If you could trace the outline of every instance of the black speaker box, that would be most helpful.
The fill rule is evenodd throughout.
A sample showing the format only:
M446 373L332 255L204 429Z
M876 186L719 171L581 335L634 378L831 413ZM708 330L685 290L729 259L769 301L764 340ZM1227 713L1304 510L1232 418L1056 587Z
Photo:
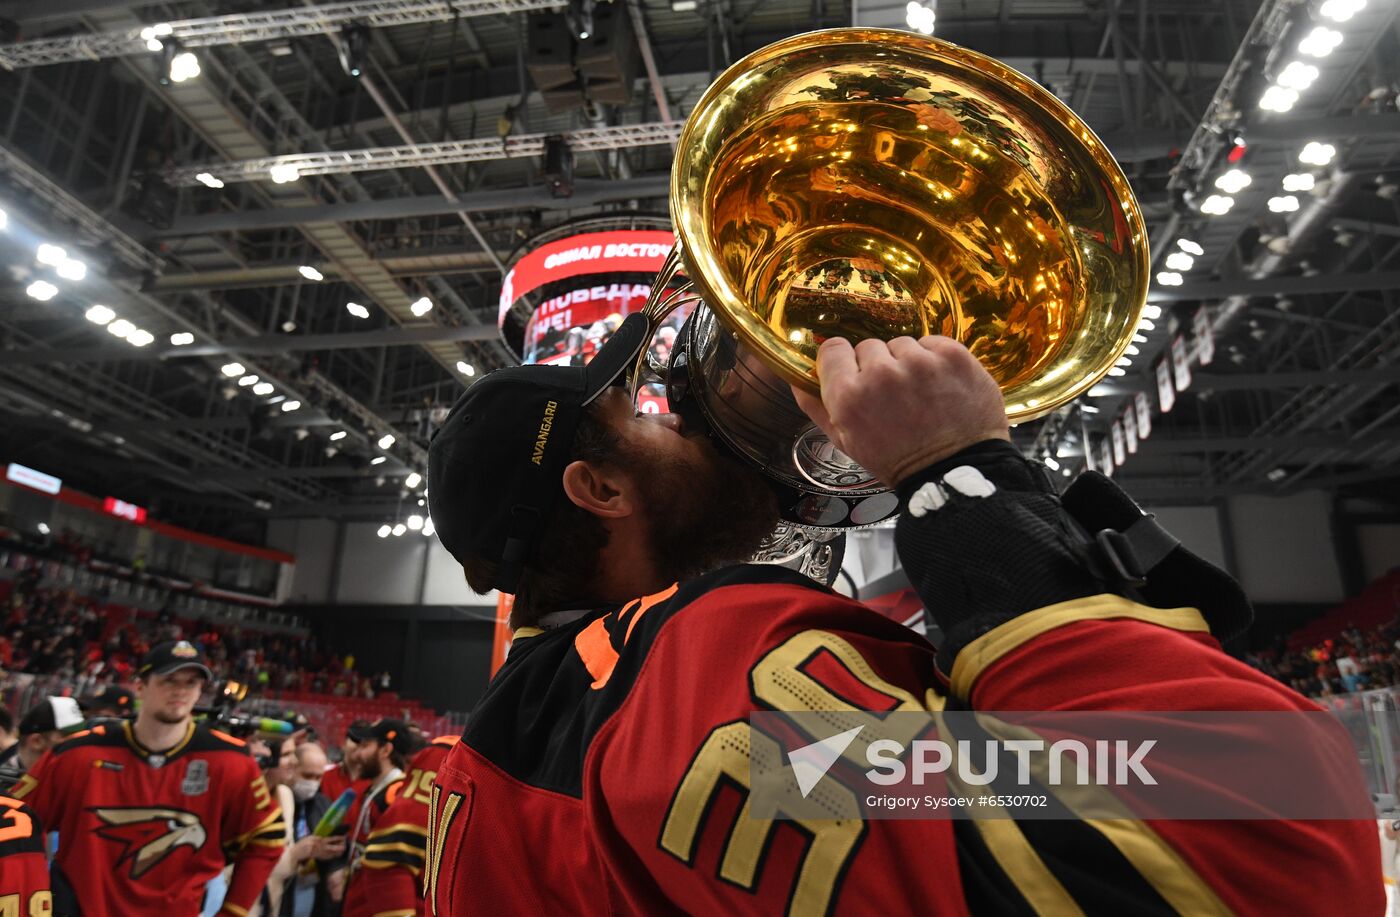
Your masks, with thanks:
M598 3L593 9L593 29L588 38L579 41L575 55L575 60L578 71L585 81L585 92L591 100L605 103L624 104L630 101L637 70L638 48L630 17L624 3L619 0L611 3Z
M534 13L529 15L527 22L527 68L537 88L542 92L574 82L576 76L574 65L574 39L564 13Z

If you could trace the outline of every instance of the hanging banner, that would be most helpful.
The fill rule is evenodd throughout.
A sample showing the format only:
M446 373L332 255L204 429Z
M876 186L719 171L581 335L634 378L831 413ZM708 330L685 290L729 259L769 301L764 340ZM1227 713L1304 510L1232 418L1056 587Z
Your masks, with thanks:
M1195 313L1193 319L1193 328L1196 344L1197 359L1202 366L1208 365L1212 362L1214 354L1213 328L1209 312L1206 306L1202 305Z
M1147 395L1143 392L1137 392L1134 398L1134 402L1138 434L1141 439L1149 438L1152 428L1152 420L1150 404Z
M16 463L11 463L7 466L6 479L10 481L50 495L57 495L62 488L61 479Z
M1111 427L1112 450L1114 463L1121 466L1126 460L1126 454L1122 424L1118 421L1114 421Z
M1131 455L1136 453L1138 448L1138 432L1134 406L1129 404L1122 417L1122 425L1127 453Z
M1179 335L1173 338L1170 347L1170 353L1176 392L1183 392L1191 385L1191 374L1186 346L1183 337Z
M1109 477L1113 476L1114 466L1112 449L1109 437L1104 437L1100 445L1100 466L1098 470L1105 475Z
M1169 356L1165 356L1156 364L1155 371L1160 406L1163 413L1171 412L1175 402L1175 391L1172 381L1172 372Z

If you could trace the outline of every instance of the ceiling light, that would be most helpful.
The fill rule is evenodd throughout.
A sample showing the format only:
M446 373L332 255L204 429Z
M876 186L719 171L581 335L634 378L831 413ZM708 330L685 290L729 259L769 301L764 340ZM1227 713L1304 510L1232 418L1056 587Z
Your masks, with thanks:
M117 319L106 326L109 333L120 338L125 338L138 329L133 323L124 319Z
M1146 318L1144 318L1139 321L1137 328L1141 330L1145 330L1149 331L1155 329L1155 325L1153 321Z
M1315 178L1313 174L1309 173L1296 173L1285 176L1282 182L1283 190L1290 192L1310 191L1315 187Z
M1218 195L1210 195L1200 206L1201 212L1210 215L1222 215L1228 212L1234 204L1233 197Z
M1166 257L1165 262L1165 266L1170 269L1178 271L1183 271L1190 270L1194 263L1194 258L1190 255L1183 252L1173 252Z
M305 279L318 282L324 280L324 275L313 266L305 265L298 266L298 271Z
M906 7L906 21L909 28L926 35L931 35L935 32L936 12L932 7L916 0L910 0Z
M354 302L347 302L346 307L347 311L355 317L363 319L369 317L369 310L364 306Z
M1279 74L1276 79L1279 86L1299 91L1306 90L1317 78L1319 71L1317 67L1300 61L1292 61Z
M1308 143L1299 154L1299 161L1305 164L1320 166L1330 163L1336 153L1336 147L1331 144L1314 141Z
M271 394L274 390L274 384L267 382L260 382L253 386L252 390L255 395L262 396Z
M269 170L269 177L274 183L283 184L295 181L299 178L300 173L295 165L284 163L280 163L272 166Z
M1132 338L1133 343L1137 344L1144 343L1148 343L1148 338L1141 334L1134 334Z
M422 532L423 536L431 536L435 534L435 526L431 518L428 518L425 522Z
M238 380L238 385L241 387L246 387L252 385L254 385L260 381L257 375L250 374L242 377Z
M37 280L30 284L26 289L26 293L31 297L42 302L50 300L58 293L58 288L53 284L43 280Z
M391 434L385 434L378 440L377 444L380 449L388 449L395 443L395 437Z
M48 243L41 243L37 249L37 259L39 263L55 267L67 259L67 252L60 246Z
M1342 33L1323 26L1317 26L1298 44L1298 51L1303 54L1319 58L1327 56L1343 41Z
M183 51L174 55L171 59L169 67L169 77L172 83L180 83L199 76L201 71L197 58L192 52Z
M76 259L66 258L56 266L56 272L61 278L73 281L80 281L85 278L87 269L84 263Z
M329 441L335 442L345 438L347 435L347 431L341 430L332 434L328 437Z
M8 214L2 209L0 209L0 230L6 229L8 222Z
M1115 365L1125 367L1131 366L1133 361L1129 357L1121 357L1116 361Z
M1273 197L1268 200L1268 207L1271 212L1280 213L1297 211L1299 208L1299 202L1297 197L1293 195L1286 195Z
M178 346L188 345L193 343L194 337L192 333L186 332L179 332L171 335L170 340L171 345Z
M1153 320L1160 318L1161 314L1161 307L1153 304L1148 304L1143 307L1141 314L1144 319ZM1145 320L1141 325L1151 327Z
M1165 286L1180 286L1183 282L1182 274L1172 271L1163 271L1156 274L1156 279L1159 284Z
M208 172L196 173L195 179L210 188L216 189L223 188L225 183Z
M232 362L221 367L221 372L227 377L233 378L241 375L245 373L245 367L240 363L236 362Z
M415 317L421 317L433 309L433 303L426 297L422 297L410 305L410 310Z
M143 347L153 342L154 336L150 332L138 328L130 333L127 337L128 344L138 347Z
M1130 344L1130 345L1126 347L1124 353L1130 356L1136 356L1140 354L1140 350L1134 345Z
M392 527L392 533L396 538L401 536L406 532L406 527L402 522L397 524Z
M1260 109L1280 113L1289 111L1296 103L1298 99L1298 92L1292 89L1271 85L1265 90L1258 103Z
M1239 169L1232 168L1217 178L1214 183L1215 187L1225 191L1229 194L1237 193L1250 184L1252 179L1249 174Z
M281 410L284 412L290 412L298 410L301 406L301 402L297 400L289 400L281 403Z
M1053 470L1059 470L1061 466L1059 462L1054 458L1048 455L1044 457L1043 462L1045 465Z
M459 361L456 362L456 367L459 373L468 376L474 376L475 371L472 365L464 361Z
M1080 410L1090 414L1099 413L1100 409L1092 405L1086 404L1080 404Z
M378 537L383 538L387 538L391 533L392 527L386 523L380 526L377 532Z
M407 488L411 490L418 487L422 480L421 474L415 471L406 476L404 483Z
M696 10L698 6L698 0L671 0L671 8L673 12L688 12Z
M1120 377L1126 375L1126 370L1118 366L1114 366L1108 372L1108 376Z
M424 522L423 517L417 514L413 514L406 519L407 528L412 531L419 531L423 528Z
M116 316L114 310L104 305L97 304L91 307L84 315L89 321L99 325L104 325L112 321Z
M1201 256L1205 253L1203 247L1191 240L1182 238L1178 240L1178 247L1182 250L1194 256Z
M1266 476L1269 481L1276 483L1287 477L1287 471L1281 467L1277 467L1268 472Z
M377 456L371 459L369 463L371 465L378 465L384 463L387 459L386 457L381 455L382 456Z
M1336 22L1346 22L1365 7L1367 0L1325 0L1319 9L1319 14L1323 17Z

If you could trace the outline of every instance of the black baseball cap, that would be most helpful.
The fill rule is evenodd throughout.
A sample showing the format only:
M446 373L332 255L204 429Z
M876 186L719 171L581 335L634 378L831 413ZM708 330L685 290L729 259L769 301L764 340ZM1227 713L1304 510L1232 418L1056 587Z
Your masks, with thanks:
M156 645L143 658L137 672L137 677L144 678L153 674L164 675L186 668L193 668L199 670L207 680L212 681L213 676L202 654L195 645L186 640L168 642Z
M19 734L24 736L57 731L67 733L75 731L84 724L84 718L77 702L73 697L57 696L48 696L25 713L19 724Z
M358 743L372 740L391 745L399 754L407 754L414 746L414 738L406 723L400 720L385 718L363 726L358 722L351 725L347 731L347 736Z
M79 703L86 709L93 709L108 708L117 710L124 714L131 712L135 707L135 694L128 689L115 685L108 685L96 694L82 699Z
M472 385L456 402L430 444L428 466L428 508L439 540L455 558L480 557L499 563L493 588L514 593L525 565L533 558L541 527L562 494L562 473L572 459L574 436L585 407L614 384L621 383L648 341L648 322L641 313L630 315L586 366L525 365L493 371Z

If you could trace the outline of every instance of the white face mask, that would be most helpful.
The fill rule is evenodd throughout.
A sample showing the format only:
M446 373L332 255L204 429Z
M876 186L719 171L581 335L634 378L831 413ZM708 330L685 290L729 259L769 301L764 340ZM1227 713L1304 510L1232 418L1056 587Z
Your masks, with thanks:
M295 799L302 802L308 801L315 797L319 791L320 786L320 782L316 780L299 780L294 781L292 785L293 794Z

